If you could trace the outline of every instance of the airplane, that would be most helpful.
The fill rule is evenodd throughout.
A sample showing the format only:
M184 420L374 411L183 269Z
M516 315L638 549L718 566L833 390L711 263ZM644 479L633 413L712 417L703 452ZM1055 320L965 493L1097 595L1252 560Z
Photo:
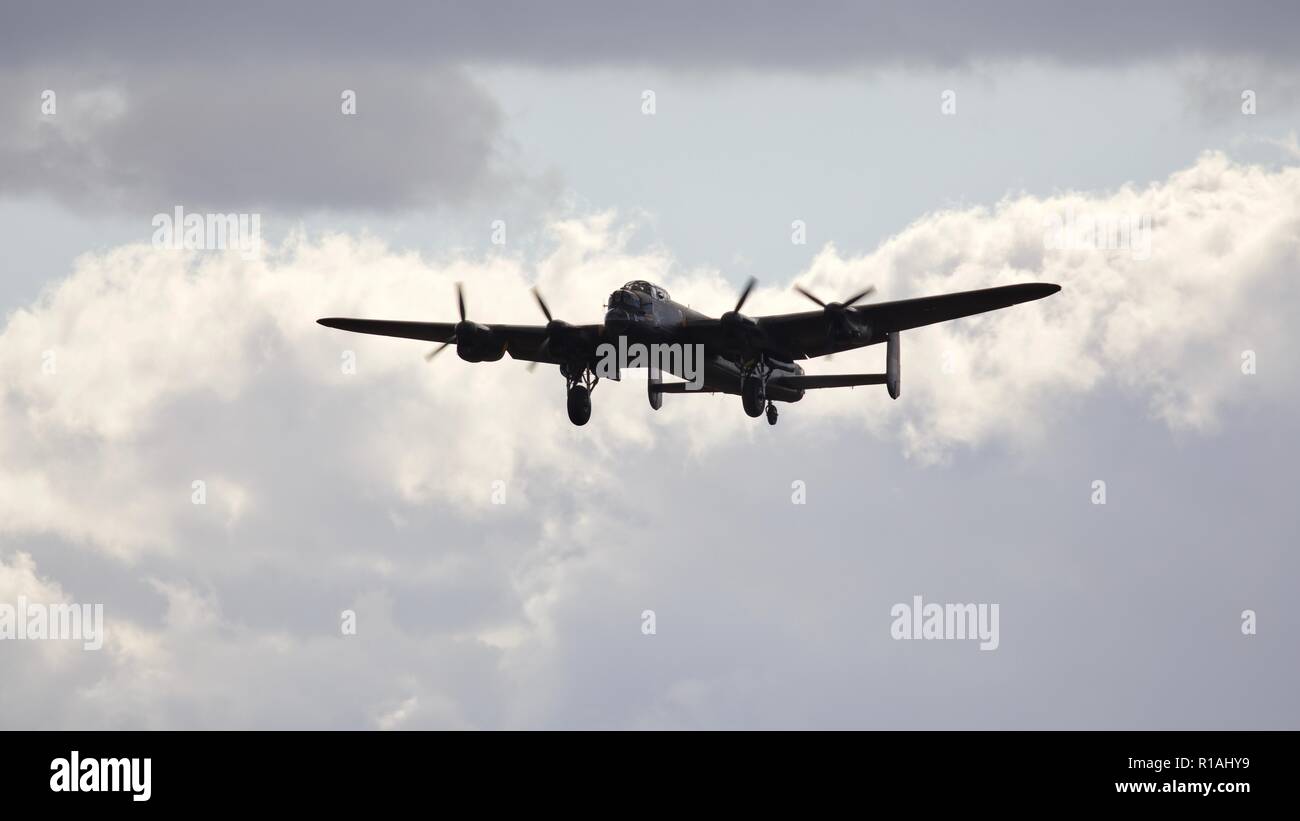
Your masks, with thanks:
M859 304L876 290L871 286L840 302L826 302L796 284L793 289L819 306L815 311L752 317L740 313L757 282L751 276L732 310L713 318L672 300L663 288L644 280L632 280L609 296L603 323L574 325L555 318L537 288L531 291L547 321L545 325L481 324L468 319L462 283L455 284L460 322L421 322L330 317L317 320L321 325L346 331L442 343L424 356L430 361L453 343L460 358L468 362L493 362L509 353L513 359L558 365L566 381L568 418L574 425L583 426L591 419L591 393L602 375L618 380L597 361L602 344L701 345L704 353L702 383L664 382L660 372L652 366L648 383L648 402L655 411L662 407L664 394L717 393L739 395L746 414L755 419L766 412L768 423L775 426L779 415L774 402L796 403L811 389L884 384L892 399L900 397L900 334L904 331L1044 298L1061 290L1059 284L1027 283L871 304ZM881 343L886 343L885 373L807 375L798 361ZM665 370L680 378L694 378L682 372L681 361L669 358Z

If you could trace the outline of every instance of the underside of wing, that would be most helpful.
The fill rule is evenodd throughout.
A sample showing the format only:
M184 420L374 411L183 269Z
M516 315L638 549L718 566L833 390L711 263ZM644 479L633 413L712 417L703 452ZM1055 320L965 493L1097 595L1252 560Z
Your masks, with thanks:
M494 334L498 334L506 340L506 350L513 359L534 362L557 364L567 361L580 360L585 362L595 355L596 350L602 339L603 325L567 326L561 333L548 335L548 329L544 326L506 325L488 325Z

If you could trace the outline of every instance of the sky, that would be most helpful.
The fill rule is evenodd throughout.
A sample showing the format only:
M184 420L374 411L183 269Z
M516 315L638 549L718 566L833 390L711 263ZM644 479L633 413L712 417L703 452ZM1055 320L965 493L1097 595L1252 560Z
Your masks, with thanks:
M103 604L104 645L0 638L0 728L739 729L1255 729L1300 728L1295 473L1299 459L1300 73L1294 4L778 3L167 4L109 10L94 2L0 8L0 603ZM744 415L738 396L671 396L653 411L635 377L597 387L590 424L570 426L559 372L510 360L474 365L415 341L350 335L315 324L322 315L451 321L459 281L476 322L544 322L528 290L536 285L561 319L599 322L607 294L629 279L649 279L701 312L722 314L750 275L760 280L746 313L806 310L795 283L831 300L875 284L875 302L1030 281L1063 285L1050 299L902 334L902 397L874 387L808 393L772 426ZM158 247L156 218L176 210L258 216L260 251ZM997 606L998 641L898 639L895 607L922 602ZM811 373L879 371L885 352L877 346L806 364ZM1125 226L1119 246L1095 242L1095 224Z

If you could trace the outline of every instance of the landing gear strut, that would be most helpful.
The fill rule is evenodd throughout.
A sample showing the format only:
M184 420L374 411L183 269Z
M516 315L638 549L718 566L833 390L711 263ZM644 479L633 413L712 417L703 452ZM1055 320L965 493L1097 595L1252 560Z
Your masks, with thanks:
M566 379L567 391L567 409L570 422L576 426L583 426L589 421L592 411L592 407L590 395L599 380L585 366L578 368L572 368L562 365L561 370Z
M747 363L741 374L741 389L742 403L747 415L753 418L761 417L765 411L769 425L776 425L778 418L778 412L773 402L768 399L766 393L767 380L772 372L772 368L762 356Z

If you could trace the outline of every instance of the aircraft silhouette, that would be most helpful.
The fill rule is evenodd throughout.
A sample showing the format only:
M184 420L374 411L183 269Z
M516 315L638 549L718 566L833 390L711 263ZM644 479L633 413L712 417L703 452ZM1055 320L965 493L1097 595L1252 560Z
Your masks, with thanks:
M888 302L860 305L875 289L871 286L841 302L825 302L796 284L795 289L820 307L814 311L753 317L740 313L757 281L752 278L745 284L733 309L714 319L673 301L662 287L637 279L610 294L603 324L573 325L555 318L536 287L532 292L547 321L545 325L482 324L468 320L462 284L455 285L460 322L430 322L335 318L319 318L319 324L342 330L442 343L425 356L429 361L454 343L459 357L468 362L498 361L508 352L514 359L558 365L568 390L568 415L574 425L585 425L591 414L591 392L602 375L618 380L618 374L601 365L600 356L617 344L703 345L702 382L663 382L659 371L652 366L647 392L652 409L661 408L664 393L725 393L739 395L746 413L755 418L766 412L770 425L777 423L776 402L797 402L810 389L885 384L892 399L900 395L900 333L906 330L998 309L1048 296L1060 290L1060 285L1045 283L1019 284ZM797 361L880 343L886 343L886 372L874 374L806 375ZM681 371L681 362L669 358L663 369L681 378L694 378Z

